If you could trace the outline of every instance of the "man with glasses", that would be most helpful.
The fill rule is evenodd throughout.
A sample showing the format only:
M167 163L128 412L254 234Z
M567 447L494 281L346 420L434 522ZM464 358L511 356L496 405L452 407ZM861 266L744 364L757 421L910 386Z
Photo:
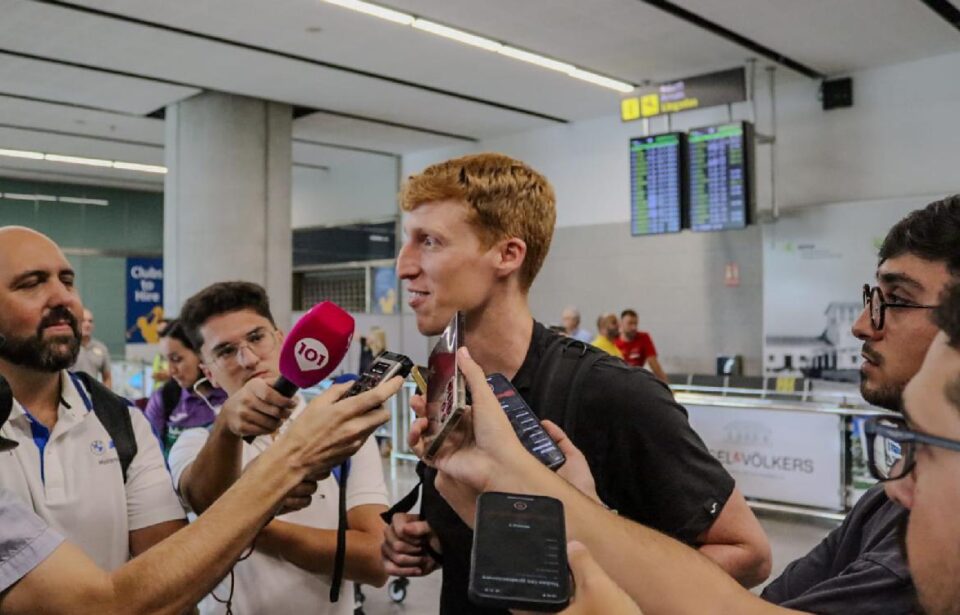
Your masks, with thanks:
M901 413L903 392L907 382L916 375L938 330L929 314L945 287L960 275L960 196L952 196L909 214L891 229L880 248L875 287L863 286L864 310L852 328L855 335L862 340L861 393L869 403ZM816 612L873 613L909 613L915 600L910 575L899 546L898 529L908 517L906 509L888 498L880 486L869 490L854 507L841 526L832 532L806 556L792 563L761 594L765 599L788 607Z
M278 434L310 408L300 397L286 398L269 386L279 375L279 357L284 334L275 326L265 291L256 284L241 282L216 283L186 300L179 318L200 354L205 375L229 395L211 428L184 431L170 452L169 461L174 480L186 502L198 513L206 509L238 478L241 472L272 446ZM316 483L304 482L297 497L287 497L287 512L269 523L258 535L252 555L235 566L234 603L239 613L326 613L342 615L353 614L352 598L330 603L329 596L337 542L339 475L337 471ZM373 442L369 439L350 460L346 499L348 524L344 578L380 586L387 580L379 555L384 525L379 515L387 509L388 502L379 455ZM345 585L340 595L352 597L352 585ZM256 436L252 443L244 443L243 436Z

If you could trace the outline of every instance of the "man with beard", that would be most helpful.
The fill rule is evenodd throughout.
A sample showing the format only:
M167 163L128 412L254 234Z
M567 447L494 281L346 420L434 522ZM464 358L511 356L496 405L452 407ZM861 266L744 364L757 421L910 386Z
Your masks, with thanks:
M50 526L82 548L102 569L113 570L185 525L184 512L176 497L158 444L145 417L135 408L127 406L136 452L124 469L117 446L92 405L95 381L85 384L81 377L66 371L77 358L80 341L79 320L84 312L75 285L75 274L59 247L44 235L23 227L0 227L0 326L0 373L10 384L14 400L9 421L0 429L0 435L20 444L0 464L0 486L26 503Z

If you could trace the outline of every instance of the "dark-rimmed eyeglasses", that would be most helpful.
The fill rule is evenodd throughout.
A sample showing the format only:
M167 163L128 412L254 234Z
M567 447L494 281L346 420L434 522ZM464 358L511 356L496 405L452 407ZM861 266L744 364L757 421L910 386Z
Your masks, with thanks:
M868 284L863 284L863 306L869 313L872 326L876 330L882 330L885 322L886 309L932 309L939 306L934 305L924 305L906 302L902 303L891 303L887 302L881 289L876 286L872 287Z
M902 478L912 472L916 462L916 451L919 445L929 445L960 452L960 441L929 435L909 429L903 417L870 417L865 423L864 430L867 440L868 463L871 474L879 481L889 481Z

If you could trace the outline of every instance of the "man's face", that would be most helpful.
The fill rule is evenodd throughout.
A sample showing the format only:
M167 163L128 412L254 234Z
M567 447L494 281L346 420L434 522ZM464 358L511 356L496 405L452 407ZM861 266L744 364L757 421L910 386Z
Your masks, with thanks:
M562 314L561 318L564 329L569 333L573 333L579 327L580 319L576 313L566 309Z
M468 205L453 200L422 204L408 214L404 222L405 240L397 259L397 271L400 278L406 281L410 306L415 312L419 331L425 335L439 335L458 311L464 311L469 321L470 313L483 307L491 297L491 292L497 279L498 250L494 247L485 248L473 227L468 221Z
M92 337L95 328L94 317L91 311L86 309L83 312L83 316L81 324L81 334L84 339Z
M198 328L203 340L201 355L207 373L213 384L220 387L229 395L236 393L252 378L261 378L273 382L279 375L279 359L283 334L266 318L249 309L215 315L206 321Z
M637 317L627 314L621 320L621 331L623 336L627 339L633 339L636 335L638 328L638 321Z
M603 320L602 323L601 330L602 334L611 339L616 338L619 334L619 325L616 316L611 315Z
M915 456L916 464L910 476L887 484L888 494L896 491L896 499L910 510L906 540L909 566L924 610L931 615L960 615L960 517L957 513L960 508L960 452L919 444ZM919 373L910 383L904 394L905 413L912 430L954 440L960 440L960 352L948 345L946 336L941 333L935 339Z
M0 346L0 357L12 364L46 372L53 372L70 367L76 359L80 343L79 323L83 309L74 284L74 272L60 249L49 239L39 234L23 229L6 229L0 232L0 242L5 247L0 253L0 335L5 336L5 343Z
M862 340L861 393L868 402L888 409L899 410L904 387L916 373L930 344L938 330L931 320L929 310L887 308L885 315L883 329L878 331L871 325L869 313L865 308L853 326L853 333ZM883 293L887 303L935 305L941 292L952 278L944 262L928 261L906 253L883 262L877 270L877 283Z

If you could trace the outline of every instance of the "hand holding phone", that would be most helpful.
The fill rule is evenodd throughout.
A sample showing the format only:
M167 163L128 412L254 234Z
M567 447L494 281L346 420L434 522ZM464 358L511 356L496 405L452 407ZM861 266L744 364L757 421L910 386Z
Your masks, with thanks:
M561 467L567 459L554 440L542 426L538 418L509 380L502 374L496 373L488 376L487 381L500 403L501 407L507 415L516 434L526 449L550 469L555 470Z

